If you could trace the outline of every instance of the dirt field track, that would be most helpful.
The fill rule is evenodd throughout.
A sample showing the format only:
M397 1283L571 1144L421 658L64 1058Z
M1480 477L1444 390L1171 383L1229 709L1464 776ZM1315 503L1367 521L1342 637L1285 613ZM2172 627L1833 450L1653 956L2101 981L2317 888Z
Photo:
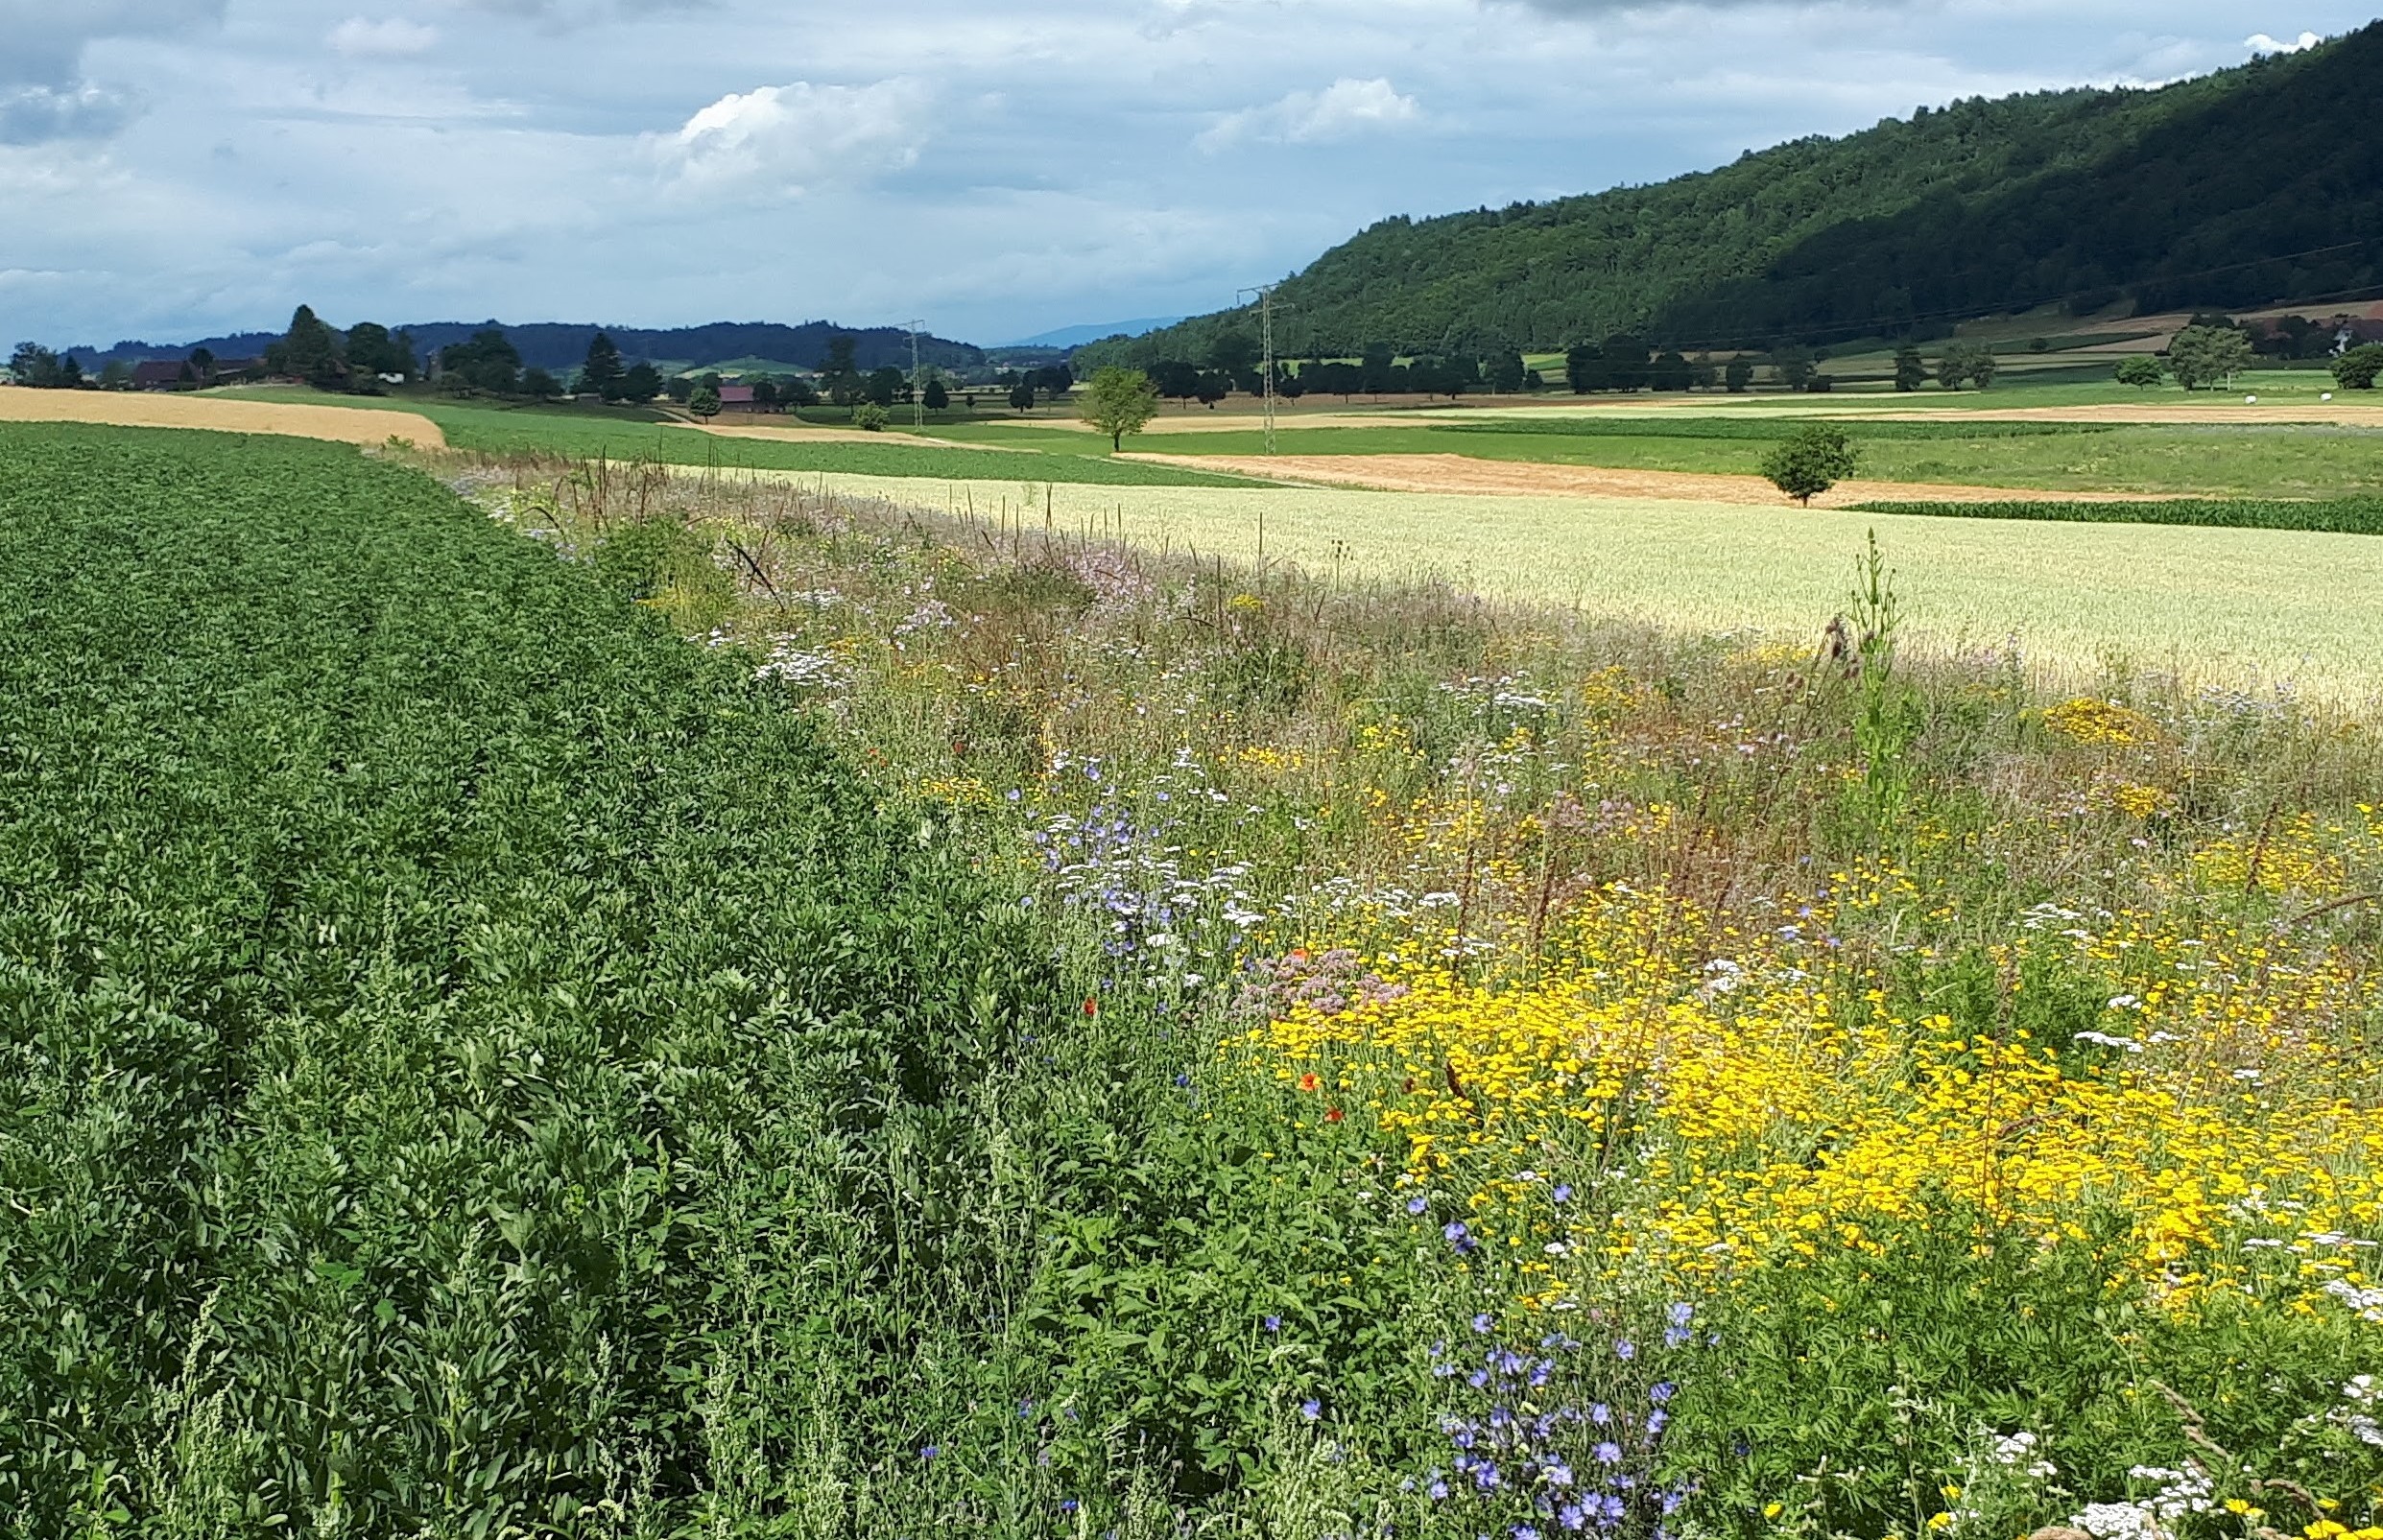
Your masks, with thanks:
M1776 508L1786 499L1761 477L1637 469L1616 469L1487 460L1452 454L1327 456L1191 456L1146 453L1122 457L1195 469L1210 469L1273 480L1396 491L1494 495L1546 495L1642 498ZM1842 507L1871 501L1988 502L2017 501L2109 502L2157 500L2138 495L1855 480L1813 500L1816 507Z
M126 426L196 429L315 438L376 446L393 437L425 448L444 447L445 441L437 424L413 413L165 394L86 391L54 391L0 387L0 421L43 422L76 421Z

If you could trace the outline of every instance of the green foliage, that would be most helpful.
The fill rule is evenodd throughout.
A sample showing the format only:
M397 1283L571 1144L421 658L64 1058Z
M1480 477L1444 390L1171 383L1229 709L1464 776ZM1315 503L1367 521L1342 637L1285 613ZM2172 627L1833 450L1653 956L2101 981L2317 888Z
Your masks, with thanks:
M18 387L39 389L76 389L84 384L81 364L71 353L60 354L36 343L25 342L15 347L10 363L11 376Z
M580 569L474 513L419 475L300 441L0 428L0 621L14 640L1 668L0 1045L10 1067L0 1129L0 1502L15 1533L669 1533L710 1512L731 1533L808 1508L819 1533L920 1531L967 1502L968 1479L922 1467L921 1443L967 1444L971 1401L997 1433L1012 1388L994 1363L1034 1266L1030 1207L1048 1177L1003 1133L1050 1083L1030 1044L1060 993L1048 956L943 821L876 801L820 746L784 688L663 633Z
M2052 501L1978 502L1868 502L1855 506L1861 511L1922 516L2104 523L2135 523L2252 529L2303 530L2370 534L2383 533L2383 498L2370 496L2302 501L2261 499L2198 499L2078 503Z
M1919 351L1916 345L1907 344L1899 347L1895 354L1894 367L1894 384L1897 391L1906 393L1918 391L1926 381L1927 371Z
M2168 367L2180 385L2189 391L2226 383L2236 373L2250 367L2253 357L2251 340L2241 331L2229 325L2194 324L2180 330L2171 341L2167 355Z
M618 346L607 333L599 331L590 342L576 384L580 393L594 393L607 400L618 399L626 395L623 361ZM644 399L652 399L650 392Z
M706 383L697 385L692 391L686 403L689 410L698 416L707 418L717 416L723 408L718 389L715 385Z
M1783 492L1807 506L1812 496L1828 490L1839 482L1853 475L1858 463L1857 450L1845 429L1829 422L1806 425L1764 455L1761 473Z
M2324 46L2157 89L2078 90L1959 102L1837 139L1802 138L1660 184L1428 219L1388 218L1323 254L1279 289L1294 350L1333 353L1387 339L1403 351L1500 346L1545 348L1631 327L1686 348L1907 335L1913 328L2060 301L2082 315L2130 298L2138 312L2354 293L2375 282L2383 192L2367 170L2383 130L2370 109L2383 30L2371 27ZM1200 357L1209 338L1249 323L1247 308L1079 350L1093 365Z
M865 400L855 405L851 410L850 419L854 427L870 432L882 432L890 422L890 413L886 407L875 402Z
M1940 384L1948 390L1957 390L1965 383L1976 384L1981 390L1990 386L1997 367L1990 346L1985 343L1962 341L1948 344L1941 355L1937 371Z
M1096 372L1079 399L1078 412L1083 420L1112 438L1112 452L1121 447L1123 435L1140 433L1158 411L1157 388L1142 370L1108 367Z
M2118 383L2140 388L2156 387L2161 384L2165 376L2165 367L2158 358L2149 355L2136 355L2122 360L2115 366L2114 376Z
M2331 364L2330 368L2338 384L2347 389L2361 390L2373 390L2378 375L2383 375L2383 344L2368 343L2347 349Z
M627 524L607 533L591 548L590 560L600 578L629 600L654 607L670 616L674 628L683 634L706 633L727 617L736 593L727 574L715 560L714 541L681 521L655 514Z
M518 389L521 362L518 351L501 329L490 327L476 332L469 341L442 347L439 352L440 385L457 393L511 394Z

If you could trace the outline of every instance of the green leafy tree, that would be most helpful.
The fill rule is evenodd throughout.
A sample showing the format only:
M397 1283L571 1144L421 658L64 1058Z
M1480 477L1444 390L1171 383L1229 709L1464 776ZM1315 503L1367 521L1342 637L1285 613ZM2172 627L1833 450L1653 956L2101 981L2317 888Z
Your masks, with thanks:
M1826 422L1806 425L1791 438L1775 445L1762 460L1761 471L1778 489L1808 507L1810 499L1855 474L1859 453L1843 428Z
M211 349L201 345L191 351L188 362L195 377L203 382L212 379L215 373L216 359Z
M1235 328L1221 332L1209 344L1207 362L1210 367L1220 370L1233 380L1255 376L1261 357L1259 343L1245 331Z
M2369 343L2347 350L2333 361L2330 367L2331 374L2342 388L2353 390L2372 390L2379 375L2383 377L2383 344Z
M1926 382L1928 370L1917 345L1906 344L1898 348L1894 358L1894 387L1897 391L1908 393L1918 391Z
M590 341L579 376L578 389L582 393L595 393L607 401L620 399L626 371L618 345L601 329Z
M1939 361L1937 371L1939 381L1945 389L1958 391L1964 383L1972 383L1983 389L1990 385L1996 371L1996 364L1990 347L1982 342L1955 341L1947 344Z
M441 380L448 389L495 394L512 394L519 388L521 355L500 328L483 328L465 343L452 344L440 350Z
M62 385L60 355L48 348L33 342L25 342L17 345L10 361L11 374L18 386L37 389L58 389Z
M941 412L948 409L950 402L949 391L940 375L930 374L924 387L921 396L922 405L930 412Z
M549 370L534 367L524 372L520 380L520 389L522 393L539 400L551 400L564 393L560 383Z
M2164 367L2158 358L2148 355L2135 355L2122 360L2115 366L2114 376L2118 383L2139 388L2149 388L2160 385L2165 377Z
M1111 437L1113 453L1121 448L1123 435L1140 433L1158 411L1158 397L1156 385L1142 370L1109 367L1097 371L1077 401L1081 419Z
M390 332L387 327L366 320L350 327L345 336L345 356L352 373L376 378L387 375L412 377L417 367L409 338Z
M700 384L691 392L687 405L689 410L700 417L709 418L717 416L723 407L717 387L709 384Z
M1776 377L1787 390L1800 391L1809 384L1814 372L1814 361L1811 354L1803 348L1791 346L1774 350L1771 361Z
M1491 354L1487 365L1487 375L1490 390L1502 394L1517 393L1523 390L1527 371L1521 352L1509 348Z
M643 406L661 395L664 386L658 371L651 363L639 362L626 369L620 384L621 399Z
M2167 363L2177 381L2188 391L2229 382L2233 374L2247 367L2252 360L2252 343L2244 333L2230 325L2208 323L2186 326L2171 340Z
M1751 387L1753 377L1753 367L1751 360L1742 355L1731 358L1724 367L1725 390L1729 393L1745 393Z
M1031 411L1035 404L1036 392L1034 386L1022 380L1010 389L1007 400L1013 408L1021 412Z
M131 388L132 377L132 367L122 360L111 360L102 369L98 382L100 389L107 391L125 391Z
M1603 350L1594 344L1577 344L1567 348L1564 355L1566 384L1574 394L1584 394L1609 389L1609 375L1605 366Z
M890 408L905 390L905 382L900 370L890 366L879 367L869 376L862 393L867 401L882 408Z
M863 401L852 408L851 418L854 426L868 432L882 432L890 422L890 413L886 407L873 401Z
M689 399L698 383L683 374L669 378L664 387L665 393L674 403L684 405Z

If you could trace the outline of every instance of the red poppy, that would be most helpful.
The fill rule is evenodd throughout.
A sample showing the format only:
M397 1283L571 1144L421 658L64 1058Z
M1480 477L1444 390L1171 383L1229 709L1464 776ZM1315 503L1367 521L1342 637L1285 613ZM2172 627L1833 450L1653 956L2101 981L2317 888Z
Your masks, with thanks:
M1341 1108L1335 1107L1328 1107L1324 1116L1327 1123L1337 1124L1344 1120L1344 1114Z
M1320 1078L1313 1071L1302 1075L1297 1082L1297 1088L1301 1092L1312 1092L1318 1090L1321 1084Z
M1093 997L1087 997L1083 1004L1083 1014L1088 1018L1097 1017L1099 1008L1097 999Z

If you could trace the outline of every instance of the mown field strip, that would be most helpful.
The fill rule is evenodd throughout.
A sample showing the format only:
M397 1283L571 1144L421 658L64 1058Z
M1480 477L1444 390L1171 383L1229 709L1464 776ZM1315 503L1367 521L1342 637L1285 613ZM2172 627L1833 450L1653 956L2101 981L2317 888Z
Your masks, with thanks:
M1572 604L1673 627L1753 629L1811 637L1844 605L1852 559L1870 530L1879 532L1914 629L1937 649L1998 649L2014 637L2028 660L2060 672L2092 670L2113 656L2214 685L2240 687L2275 682L2345 703L2372 700L2383 686L2383 539L2326 533L1950 519L1643 499L1444 495L1328 489L1053 486L795 474L772 478L1015 524L1031 538L1048 523L1060 534L1108 533L1152 549L1251 561L1263 557L1370 581L1438 578L1492 597Z
M194 429L310 438L375 446L394 437L425 448L443 447L446 441L437 422L410 411L230 399L225 397L87 391L52 391L10 387L0 390L0 421L38 423L78 422L129 427Z

